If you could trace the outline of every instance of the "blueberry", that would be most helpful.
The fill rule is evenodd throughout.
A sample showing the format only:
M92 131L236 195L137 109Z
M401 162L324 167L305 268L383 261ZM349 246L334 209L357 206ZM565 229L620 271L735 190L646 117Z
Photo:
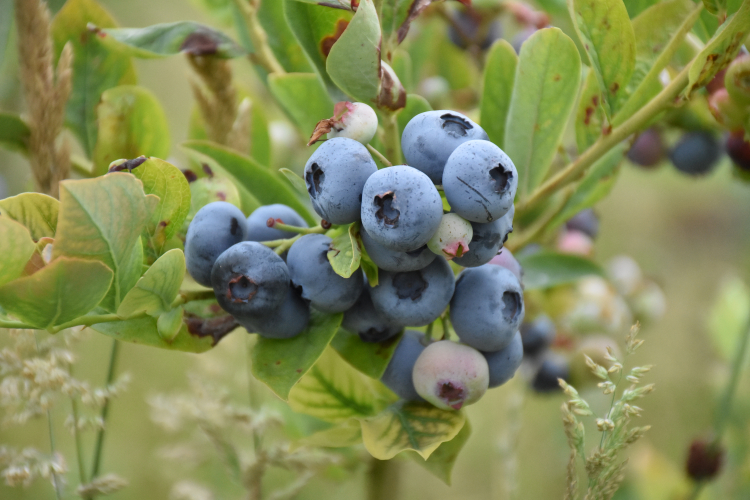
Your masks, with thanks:
M207 204L197 212L188 228L185 244L186 269L196 282L204 286L211 287L211 271L217 258L225 251L246 238L247 228L244 214L235 206L227 202L215 202Z
M274 204L258 207L247 219L248 234L246 240L260 242L291 238L297 235L297 233L290 232L267 226L268 220L273 219L284 224L294 226L307 228L308 224L295 210L283 204Z
M456 148L467 141L478 139L490 140L485 131L477 124L461 113L447 110L439 110L422 113L411 119L404 129L401 144L405 159L407 164L423 172L436 184L443 184L443 172L448 159Z
M437 407L443 409L458 409L476 402L482 397L488 388L489 382L489 369L485 357L478 351L465 345L445 340L429 344L418 357L413 369L412 378L417 393L426 400Z
M354 305L362 291L364 282L362 273L355 271L350 278L345 278L335 273L327 257L331 241L330 237L320 234L309 234L303 236L292 245L287 256L287 263L292 283L296 286L301 288L302 297L310 302L311 306L321 311L331 313L343 312Z
M461 10L451 15L452 21L449 27L448 35L449 39L453 44L462 49L466 49L472 46L477 46L483 50L487 49L497 40L502 37L502 26L500 22L495 20L485 24L482 23L482 15L476 11L467 11Z
M413 271L422 269L431 263L437 256L425 245L413 251L407 252L402 252L391 250L385 247L372 239L363 227L360 231L361 239L367 253L370 258L380 269L388 271Z
M503 267L511 271L522 284L523 280L523 270L518 261L508 249L502 249L501 252L490 260L489 264Z
M706 174L712 170L716 165L721 155L721 148L719 143L712 133L703 131L689 132L683 135L670 154L670 158L677 170L690 175L701 175Z
M558 354L548 352L540 363L534 376L531 382L531 386L533 390L539 393L548 393L562 390L557 379L562 379L568 383L570 379L570 368L567 359Z
M581 232L592 238L596 238L599 231L599 219L592 209L588 208L579 212L566 222L566 228L569 230L576 230Z
M453 272L445 259L438 257L429 265L422 270L403 272L397 272L379 271L379 285L370 289L370 294L374 307L386 318L394 323L406 326L424 326L438 318L448 305L454 292L455 281Z
M362 193L361 217L363 226L373 240L392 250L404 252L414 251L425 245L437 230L442 219L443 211L442 200L439 193L427 176L415 169L407 166L396 166L380 170L368 178Z
M392 391L402 399L408 401L423 401L423 399L416 391L412 378L412 374L415 363L420 354L424 351L425 347L422 343L425 334L412 330L407 330L402 337L386 369L380 380Z
M489 141L473 140L464 143L455 150L446 163L443 178L443 186L447 200L454 212L467 220L484 223L491 222L504 216L512 207L518 183L518 174L512 161L501 149Z
M504 348L509 344L518 330L524 316L524 307L523 292L519 281L511 271L499 266L487 265L464 270L457 279L454 296L451 301L450 314L451 321L461 341L481 351L494 352Z
M477 267L485 264L489 262L498 255L509 235L513 230L514 207L512 207L504 216L489 223L484 223L472 222L473 236L469 244L469 251L461 257L454 259L454 262L464 267Z
M242 242L233 246L220 255L212 269L212 282L215 295L220 306L225 310L239 319L243 316L267 314L279 306L284 299L290 282L289 272L284 261L269 248L257 242Z
M524 355L524 349L520 333L517 332L508 346L496 352L483 352L489 368L489 388L497 387L504 384L512 378L520 366Z
M328 134L328 138L343 137L352 139L364 145L368 144L373 138L377 130L378 120L376 113L369 105L357 102L340 102L334 107L335 115L332 119L332 129Z
M304 176L307 188L314 210L325 220L333 224L348 224L359 220L363 186L368 178L377 171L377 167L365 146L353 139L340 137L326 140L310 157L304 169Z
M237 316L237 321L251 333L257 333L262 337L278 339L283 339L295 337L305 329L308 323L310 313L308 304L294 287L288 285L282 301L276 308L265 314Z
M627 154L628 159L635 164L645 167L653 167L659 164L665 156L665 147L660 132L654 128L649 128L637 136Z
M343 328L353 333L357 333L364 342L378 343L388 339L396 335L402 331L403 327L390 321L377 311L373 305L370 295L369 287L365 285L362 290L358 300L351 308L344 313L342 325Z
M546 314L541 314L529 322L522 323L520 330L520 334L522 341L524 354L528 356L535 356L548 348L556 336L556 328L554 323Z

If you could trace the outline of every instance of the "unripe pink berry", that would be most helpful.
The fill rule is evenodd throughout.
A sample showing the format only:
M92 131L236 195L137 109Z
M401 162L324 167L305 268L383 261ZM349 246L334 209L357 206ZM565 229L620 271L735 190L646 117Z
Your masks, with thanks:
M445 257L448 261L456 257L460 257L469 250L469 244L473 236L473 229L471 223L462 218L456 214L451 213L443 215L439 226L436 232L427 244L428 248L436 254Z

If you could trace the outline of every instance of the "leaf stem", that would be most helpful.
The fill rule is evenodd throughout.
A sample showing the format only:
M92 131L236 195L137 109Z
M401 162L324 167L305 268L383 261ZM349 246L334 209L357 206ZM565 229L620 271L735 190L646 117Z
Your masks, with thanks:
M39 328L25 324L25 323L17 321L5 320L0 320L0 328L13 329L39 329Z
M52 333L57 333L64 329L79 326L91 326L100 323L102 323L123 320L124 319L115 314L105 314L101 315L88 315L82 316L48 329Z
M387 167L390 167L394 165L386 158L386 157L370 144L367 144L367 147L370 152L376 157Z
M181 291L172 303L170 307L174 308L189 302L195 301L204 300L214 299L215 297L213 290L203 290L199 291Z
M76 449L77 464L79 471L79 477L80 485L84 485L88 483L86 479L85 467L83 457L82 442L80 437L80 433L78 425L79 419L79 414L77 401L73 395L71 395L72 413L74 422L74 438ZM73 372L72 365L69 369L69 373L72 378Z
M268 36L258 18L257 13L260 3L259 1L252 2L245 0L234 0L234 2L242 14L255 52L251 55L252 59L269 73L285 74L286 72L272 51L268 43Z
M391 159L394 164L398 165L402 163L402 159L400 143L400 138L396 114L387 110L383 112L384 119L382 123L383 128L382 141L385 151L385 156Z
M517 206L517 214L527 213L531 209L558 190L576 180L585 173L587 169L617 144L633 133L641 129L657 114L667 108L688 84L691 62L652 100L620 125L611 130L609 134L603 135L590 147L574 161L533 191L527 199L521 201Z
M305 227L301 227L289 225L279 222L274 222L272 227L279 230L297 233L301 235L312 234L319 234L325 232L325 229L319 225L311 228Z
M107 418L109 413L110 399L107 397L101 412L102 428L100 428L97 434L91 477L92 481L99 475ZM110 386L114 380L115 372L119 351L119 340L113 339L106 382L106 386Z
M510 238L505 247L513 253L530 243L540 235L546 229L548 225L554 218L565 206L567 202L574 193L574 189L568 188L561 199L551 206L550 208L534 221L532 225L523 231L521 231L516 235Z

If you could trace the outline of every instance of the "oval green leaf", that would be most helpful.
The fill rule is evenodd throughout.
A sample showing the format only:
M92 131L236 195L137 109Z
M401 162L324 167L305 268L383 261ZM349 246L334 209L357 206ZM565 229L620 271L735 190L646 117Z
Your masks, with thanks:
M335 273L345 278L351 277L353 273L359 269L361 256L360 245L357 238L359 230L359 224L356 222L350 225L347 230L333 239L330 245L327 257Z
M284 16L284 2L277 0L261 2L257 13L258 19L267 34L269 46L281 64L287 72L310 72L312 69L305 56L304 52L295 38ZM261 161L258 157L253 155Z
M430 456L427 460L413 452L407 452L410 457L418 464L449 486L451 485L451 481L452 471L458 456L471 435L471 425L467 418L460 432L454 438L447 442L442 443Z
M111 285L114 273L101 262L72 258L60 257L32 275L15 280L0 287L0 302L4 310L35 328L46 329L70 321L91 311L102 301Z
M500 40L492 46L487 56L483 78L483 89L480 107L480 124L488 134L490 140L499 146L504 147L506 121L512 95L518 58L514 49L506 40Z
M589 70L583 86L579 100L575 123L576 139L577 146L579 153L583 152L601 137L606 118L601 103L601 92L594 71Z
M308 137L313 131L319 121L333 116L334 103L317 75L310 73L281 74L273 74L269 76L268 83L270 91L286 112L292 119L303 137Z
M183 252L177 248L167 252L155 261L153 265L148 269L124 298L117 311L118 316L125 318L139 314L148 314L154 316L170 311L172 303L176 298L185 275L185 258Z
M368 376L375 379L380 379L385 371L401 338L399 335L380 343L363 342L357 334L341 329L332 340L331 345L343 359L356 369Z
M297 191L301 194L307 193L307 188L304 180L297 174L286 168L278 169L287 179L292 186Z
M585 276L592 275L603 275L602 270L592 261L575 255L563 254L547 251L543 251L526 256L522 255L517 259L524 270L523 282L525 290L545 289L560 285L574 282Z
M520 198L524 197L545 178L555 155L569 117L575 103L579 86L581 69L580 57L573 41L557 28L547 28L536 32L522 46L505 127L505 151L512 159L518 171Z
M413 450L426 460L443 443L451 440L459 433L465 422L465 414L460 411L441 410L427 403L420 403L399 401L373 417L361 419L362 434L364 445L373 457L380 460L389 460L404 450Z
M30 130L24 121L18 115L7 113L0 113L0 145L17 152L24 154L28 154L28 142L30 134ZM0 59L4 53L0 51Z
M158 319L150 316L145 316L127 320L96 324L90 327L95 331L121 341L152 347L156 347L169 350L196 353L208 351L214 346L214 339L210 335L202 336L191 334L184 322L172 340L167 340L160 335L158 327Z
M315 363L329 344L338 329L343 318L342 314L323 314L311 308L309 324L303 332L291 339L271 339L260 337L254 347L251 355L252 363L252 372L255 377L266 385L278 396L284 400L288 400L290 391Z
M27 263L36 250L36 246L33 241L29 230L17 221L3 215L0 218L0 256L0 285L10 282L21 276Z
M24 193L0 200L0 215L13 219L27 228L31 234L32 238L37 241L44 237L54 238L58 221L59 201L52 197L39 193Z

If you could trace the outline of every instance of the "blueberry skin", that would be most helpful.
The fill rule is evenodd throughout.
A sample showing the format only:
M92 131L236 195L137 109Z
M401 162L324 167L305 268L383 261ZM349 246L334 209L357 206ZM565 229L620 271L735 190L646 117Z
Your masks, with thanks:
M439 193L433 184L425 174L408 166L395 166L380 170L367 179L362 194L361 216L362 225L374 241L394 251L407 252L417 250L424 246L438 229L443 213L442 201Z
M523 344L523 350L525 355L530 356L536 356L548 348L556 336L556 328L554 323L546 314L541 314L532 321L523 323L520 328L520 333Z
M426 245L416 250L408 252L402 252L391 250L378 243L362 228L360 232L361 239L367 253L373 262L381 269L388 271L414 271L422 269L428 265L436 258L436 254L431 251Z
M280 305L267 314L236 316L237 321L249 332L258 333L261 337L276 339L285 339L297 336L306 328L309 321L310 312L308 303L302 298L298 290L288 284L283 300Z
M246 241L234 245L219 256L212 269L212 282L215 295L220 306L225 310L239 319L240 316L269 314L283 302L290 282L289 272L284 261L269 248L259 243Z
M258 207L247 219L248 232L246 240L259 242L290 238L295 237L297 233L281 230L276 228L268 227L267 222L270 217L276 220L280 220L284 224L301 227L309 227L306 221L293 209L283 204L274 204Z
M481 351L488 352L496 352L509 345L519 328L524 316L524 305L522 288L517 278L511 271L499 266L489 264L484 266L464 270L459 276L450 309L451 322L462 342Z
M488 141L475 140L464 143L455 150L446 163L443 179L443 186L446 198L453 211L462 217L473 222L488 223L503 217L512 207L518 184L518 176L516 168L511 160L499 147Z
M509 235L513 230L513 219L515 210L513 205L510 210L502 217L490 223L484 223L472 222L473 234L472 240L469 244L469 251L460 258L453 258L454 262L464 267L477 267L486 264L495 257L502 248Z
M496 352L483 352L489 368L489 388L497 387L504 384L512 379L521 364L524 353L524 349L520 332L516 332L508 346Z
M359 221L363 187L368 178L377 171L377 167L365 146L353 139L339 137L325 141L310 157L304 169L304 177L313 208L323 219L333 224L348 224Z
M712 170L716 165L722 153L722 149L716 138L709 132L698 131L685 133L675 146L670 155L670 158L677 170L690 175L701 175L706 174Z
M227 202L218 201L210 203L199 210L188 227L185 244L186 269L196 282L204 286L211 287L211 274L214 263L221 254L234 245L246 239L247 227L244 214L235 206Z
M424 399L417 393L413 383L412 374L413 368L419 355L424 351L425 347L421 342L424 337L423 333L412 330L406 330L394 352L394 353L380 380L392 391L402 399L408 401L424 401Z
M461 113L449 110L438 110L419 114L410 120L404 129L401 143L404 156L407 164L423 172L436 184L443 184L443 173L447 160L458 146L470 140L489 140L488 135L480 126Z
M427 325L439 317L448 305L454 292L455 280L451 267L445 259L438 256L431 264L421 270L405 272L393 272L383 271L379 272L379 285L370 289L370 295L374 306L384 317L397 324L408 326L422 326Z
M597 237L599 230L599 219L592 209L586 209L579 212L566 222L566 228L569 230L576 230L581 232L593 239Z
M560 391L562 390L557 379L562 379L567 382L570 380L570 369L569 362L564 357L557 354L548 353L539 366L531 382L531 386L533 390L539 393L548 393Z
M372 343L376 343L384 341L398 334L403 330L403 326L393 323L387 319L374 308L371 298L369 286L364 285L358 300L353 306L344 313L342 324L343 328L353 333L357 333L362 341Z
M303 236L292 245L287 256L287 264L292 283L297 287L301 287L303 298L309 301L312 306L321 311L329 313L343 312L353 306L358 299L362 291L364 282L362 273L355 271L350 278L345 278L335 273L327 257L332 239L322 234L309 234Z

